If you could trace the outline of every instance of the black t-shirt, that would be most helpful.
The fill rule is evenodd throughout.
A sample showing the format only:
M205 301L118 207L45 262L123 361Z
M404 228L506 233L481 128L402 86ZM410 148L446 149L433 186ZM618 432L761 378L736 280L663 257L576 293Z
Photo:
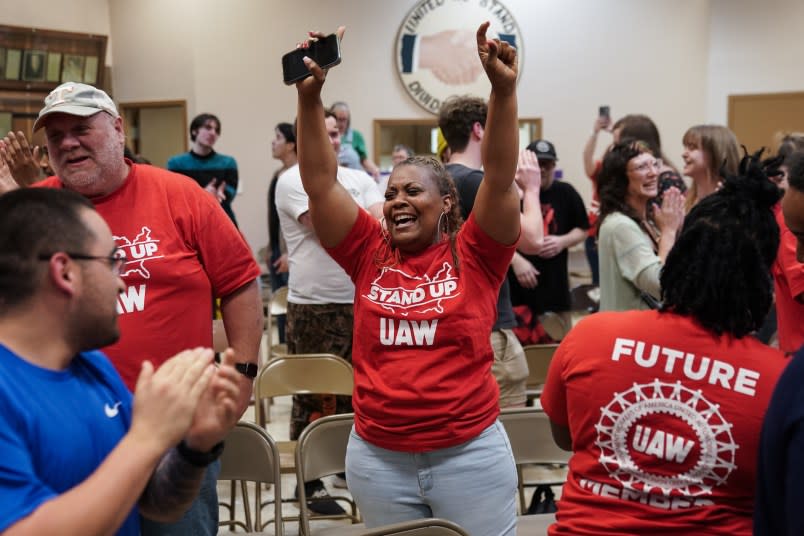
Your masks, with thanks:
M459 197L460 206L463 218L467 218L473 207L478 188L483 178L483 171L470 168L460 164L449 164L445 167L454 180ZM498 296L497 309L497 320L492 329L495 330L511 328L517 325L511 304L510 289L507 281L503 280Z
M509 269L508 280L511 286L511 300L514 305L528 305L535 314L541 314L547 311L560 312L570 310L570 301L568 263L568 250L566 249L553 258L547 259L534 255L524 255L540 273L537 287L533 289L526 289L520 286L512 269ZM583 200L571 185L562 181L554 181L549 188L540 190L540 199L545 235L563 235L575 228L588 229L589 224Z

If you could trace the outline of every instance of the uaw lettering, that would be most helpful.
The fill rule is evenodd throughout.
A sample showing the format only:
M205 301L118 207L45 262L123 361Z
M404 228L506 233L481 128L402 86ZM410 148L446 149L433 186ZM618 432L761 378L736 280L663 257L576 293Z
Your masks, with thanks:
M124 270L121 274L121 278L127 283L134 279L149 280L151 275L147 266L149 262L163 257L159 252L159 240L153 238L151 229L144 225L134 239L123 236L113 236L118 248L127 259ZM118 297L117 310L119 314L123 314L143 311L146 305L147 284L143 282L137 284L127 284L126 288Z
M653 507L664 509L686 508L712 503L706 497L712 494L712 488L725 484L731 472L736 468L735 459L739 447L731 434L732 424L721 415L719 405L709 401L699 389L690 389L678 381L670 383L657 379L645 384L634 383L629 390L616 393L608 404L601 409L600 417L595 427L597 434L596 444L601 451L598 460L615 482L604 483L581 480L580 485L598 495L640 502ZM622 358L622 348L638 348L637 344L615 345L615 355Z
M486 97L491 88L483 73L477 56L475 34L479 21L488 20L491 24L486 36L504 41L517 48L521 73L523 69L523 46L522 35L513 14L498 0L421 0L412 7L403 20L398 31L396 49L397 70L405 90L417 104L429 112L437 114L443 101L451 95L464 94Z
M440 314L444 312L443 301L456 298L460 293L456 279L453 275L453 266L445 262L434 276L413 276L395 268L384 268L378 277L373 281L368 293L362 297L399 316L407 316L411 313L431 313ZM379 337L381 345L390 346L432 346L435 340L438 323L438 318L415 320L380 316L379 321Z

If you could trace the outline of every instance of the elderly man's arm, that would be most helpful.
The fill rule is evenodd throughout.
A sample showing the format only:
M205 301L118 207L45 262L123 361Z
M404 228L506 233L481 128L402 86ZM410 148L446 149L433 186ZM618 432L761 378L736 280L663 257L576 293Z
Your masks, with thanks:
M262 303L257 280L255 279L227 295L221 298L221 312L229 346L234 350L237 362L258 364L259 348L263 331L263 314ZM242 415L248 407L252 396L253 383L252 379L240 374L238 379L240 388L238 399L238 417Z

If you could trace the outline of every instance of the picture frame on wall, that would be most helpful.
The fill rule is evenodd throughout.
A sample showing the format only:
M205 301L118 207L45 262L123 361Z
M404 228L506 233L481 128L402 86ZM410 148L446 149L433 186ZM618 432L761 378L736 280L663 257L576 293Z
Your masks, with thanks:
M57 52L49 52L47 58L47 68L46 81L51 82L59 82L61 73L61 64L62 54Z
M22 57L22 49L6 49L5 76L5 80L19 80L20 76Z
M37 50L25 50L23 57L22 79L26 81L44 81L46 73L46 61L47 57L46 52Z
M86 56L84 69L83 82L89 84L93 85L97 83L98 65L98 56Z
M61 78L61 82L83 82L84 66L84 56L79 55L65 54L62 69Z

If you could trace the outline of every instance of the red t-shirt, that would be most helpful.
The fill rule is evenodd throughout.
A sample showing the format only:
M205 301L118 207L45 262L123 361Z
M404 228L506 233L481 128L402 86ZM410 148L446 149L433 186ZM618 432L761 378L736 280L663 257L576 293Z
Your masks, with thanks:
M212 298L226 296L258 277L260 270L248 245L214 198L187 177L152 166L129 163L132 169L121 187L109 195L91 200L112 231L118 247L124 251L128 260L122 274L127 289L117 298L121 337L118 342L104 349L130 389L134 389L142 361L149 360L157 367L170 357L187 348L212 345ZM58 177L50 177L36 186L63 188Z
M786 362L782 353L748 337L715 336L688 317L654 311L596 313L576 325L562 342L551 363L541 401L552 422L569 427L574 450L557 513L558 522L549 529L551 535L697 534L751 535L758 444L763 417L776 382Z
M777 256L771 270L774 278L774 285L776 305L779 347L784 353L793 353L804 345L804 303L795 299L804 293L804 265L796 260L796 237L785 224L780 205L774 207L776 219L780 229L780 242Z
M472 214L457 235L458 270L454 265L449 241L445 240L412 257L402 257L399 264L379 269L376 258L390 258L391 252L377 221L362 209L355 224L342 243L327 250L355 282L353 353L355 384L353 403L357 433L367 441L386 449L410 452L421 452L454 446L472 439L494 422L498 414L498 386L491 372L493 353L490 343L490 332L496 318L497 293L515 249L496 242L479 229Z

